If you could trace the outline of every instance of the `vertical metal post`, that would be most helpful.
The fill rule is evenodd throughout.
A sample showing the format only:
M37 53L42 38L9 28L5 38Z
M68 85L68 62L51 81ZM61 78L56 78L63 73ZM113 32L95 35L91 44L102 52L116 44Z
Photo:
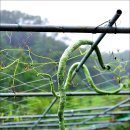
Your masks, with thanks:
M75 73L79 71L79 70L85 62L89 57L93 51L94 51L96 47L106 34L107 33L102 33L95 42L92 46L88 53L81 59L80 63L77 67L73 74L72 78L75 78L73 77L77 74ZM108 25L108 27L112 27L112 26L120 16L122 13L122 11L121 10L117 10L116 13L110 21Z

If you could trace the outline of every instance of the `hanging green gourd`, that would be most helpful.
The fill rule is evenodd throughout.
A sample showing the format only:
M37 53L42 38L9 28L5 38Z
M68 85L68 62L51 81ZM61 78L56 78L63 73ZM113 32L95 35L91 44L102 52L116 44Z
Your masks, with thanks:
M64 76L66 65L66 63L73 51L80 47L82 45L92 45L93 43L93 42L85 40L81 40L77 42L76 43L71 45L65 50L60 59L59 63L57 76L58 80L58 84L59 94L60 99L58 111L59 123L60 130L65 130L64 119L64 111L66 100L66 88L69 87L70 83L72 79L72 75L79 63L78 62L73 64L70 68L66 79L65 81ZM86 77L86 79L92 88L97 92L101 94L111 94L119 92L123 87L124 86L121 82L119 85L121 86L119 88L113 91L108 91L102 90L98 88L97 88L92 79L88 69L87 69L86 65L83 65L82 68L84 73ZM99 62L102 68L105 69L109 70L110 68L110 66L105 66L103 62L101 54L98 47L96 47L95 51L97 55L98 59Z

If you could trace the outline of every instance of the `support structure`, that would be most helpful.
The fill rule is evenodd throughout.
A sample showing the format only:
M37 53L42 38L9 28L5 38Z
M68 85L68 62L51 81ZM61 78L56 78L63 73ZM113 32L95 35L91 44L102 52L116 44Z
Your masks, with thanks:
M129 101L130 101L130 98L128 98L124 100L111 107L107 109L102 112L102 115L108 114L109 112L115 109L121 105ZM98 113L89 119L85 119L85 120L80 122L80 124L84 124L89 121L99 116L99 113ZM74 127L76 125L74 125L71 127L70 128L69 130L72 130L72 127Z
M27 32L53 32L72 33L102 33L92 46L87 54L81 59L80 63L76 69L73 74L73 78L75 76L76 72L80 71L79 70L92 53L103 38L106 34L107 33L114 33L114 34L118 33L129 34L130 32L130 27L112 27L113 25L123 12L121 10L117 10L116 14L114 16L109 22L107 27L99 27L101 26L93 27L89 26L83 27L79 27L55 26L51 26L33 25L29 25L9 24L0 24L0 31L8 31ZM58 99L54 98L50 104L46 109L41 115L34 115L28 116L30 115L16 116L6 116L0 117L0 120L9 119L13 119L17 117L20 118L39 118L36 120L25 121L17 122L10 122L2 123L0 124L0 128L4 129L9 128L30 128L30 130L37 126L37 127L58 127L58 123L56 123L50 124L50 122L57 121L58 121L57 116L57 114L47 114L56 101ZM123 103L130 101L130 98L127 98L127 99L113 106L109 107L106 107L100 108L104 110L103 112L94 113L85 113L83 112L89 109L76 110L72 110L68 111L66 109L64 116L66 117L65 120L69 120L70 121L75 119L80 120L82 120L78 117L82 117L83 121L74 123L76 122L67 123L64 125L68 126L72 126L68 129L71 130L74 126L78 125L91 124L104 124L108 123L112 124L109 122L91 122L89 121L97 117L109 115L128 114L129 114L129 111L114 112L110 112L113 110L118 107L124 107L122 106L128 107L129 105ZM52 93L4 93L0 93L0 97L18 97L37 96L45 96L43 97L53 96ZM96 96L107 95L105 94L99 94L95 92L67 92L66 95L69 96ZM120 91L122 92L115 94L118 95L129 95L130 91ZM44 117L49 118L53 118L56 120L50 119L52 120L48 120L49 124L42 124L40 123L45 123L48 121L41 119ZM82 112L78 114L73 113L76 112ZM117 120L117 124L122 122L118 121ZM93 109L93 110L97 110L99 108L95 109L97 108ZM52 129L55 130L54 128Z
M47 108L43 113L41 117L40 116L36 122L35 120L35 122L30 129L31 130L35 127L36 127L43 117L45 117L45 116L54 104L57 100L57 98L54 98L50 104Z
M27 93L14 93L16 94L12 93L0 93L0 97L31 97L36 96L49 97L54 95L50 92L45 93L37 92L27 92L29 93L25 92ZM95 92L91 91L93 92L66 92L66 96L102 96L107 94L99 94ZM123 95L121 96L125 95L129 95L130 93L130 91L122 91L116 94L116 95ZM111 94L111 95L115 95L115 94Z
M76 125L80 125L85 124L85 125L98 124L102 124L102 125L107 123L107 124L112 123L114 122L107 121L101 122L103 121L97 121L99 122L93 121L89 121L97 117L103 117L107 116L123 114L128 115L130 111L112 112L111 111L117 108L122 108L129 107L130 105L125 103L130 101L130 98L128 98L124 100L113 106L108 106L93 108L86 108L86 111L93 110L103 110L103 112L96 112L84 113L84 110L81 109L80 111L78 110L74 110L73 112L79 112L76 114L71 112L73 110L65 111L65 120L68 121L72 121L69 123L65 123L65 126L72 126L69 129L69 130ZM37 125L38 128L42 128L47 127L49 129L53 128L51 127L57 127L58 129L58 118L56 114L46 114L49 109L54 103L57 100L55 99L54 99L49 106L42 115L37 116L38 118L38 120L23 121L15 122L8 122L2 123L0 124L0 128L22 128L20 127L27 128L33 128L35 123L36 126ZM8 116L10 117L5 117L5 119L22 118L20 119L25 118L27 119L27 115L24 116L26 117L20 117L14 116L15 117ZM74 120L82 120L85 119L84 121L80 122L74 122ZM113 123L117 123L121 124L123 122L118 120ZM36 118L36 116L31 117L30 115L30 119L32 118ZM42 119L43 116L47 117L45 118L47 119ZM4 119L4 117L0 117L0 119ZM129 118L128 121L130 120ZM41 124L38 124L39 123Z
M74 27L76 26L50 26L34 25L27 25L11 24L0 24L0 31L11 31L26 32L51 32L72 33L109 33L118 34L116 33L122 34L126 34L130 33L130 27L102 27L84 26Z
M100 34L100 35L94 43L87 54L85 54L85 56L81 59L80 63L75 70L72 77L75 78L73 77L77 74L75 73L79 71L79 70L90 56L95 49L103 38L106 34L107 33L104 33ZM110 28L111 28L116 21L120 16L122 13L122 11L121 10L117 10L117 12L116 13L110 21L108 25L106 26Z

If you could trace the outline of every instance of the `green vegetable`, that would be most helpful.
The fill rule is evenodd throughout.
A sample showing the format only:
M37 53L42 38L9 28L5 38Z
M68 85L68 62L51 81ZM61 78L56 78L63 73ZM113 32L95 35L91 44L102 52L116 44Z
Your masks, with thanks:
M57 76L58 80L58 86L60 99L58 111L59 123L60 130L65 130L64 121L64 109L66 100L66 96L65 92L66 88L70 85L71 81L72 75L74 71L78 65L80 63L74 63L70 68L65 82L64 76L66 65L66 63L73 51L80 47L82 45L92 45L93 43L93 42L85 40L81 40L79 41L78 42L74 44L69 46L64 52L61 57L59 63ZM123 86L124 85L120 83L120 87L116 90L112 91L107 91L101 90L98 88L97 88L92 79L90 75L89 71L85 65L84 64L82 68L85 74L86 78L91 86L92 86L95 91L102 94L103 93L110 94L119 92L122 88ZM109 70L110 68L110 66L108 66L106 67L103 62L100 51L99 50L97 46L95 50L98 58L98 60L102 68L105 69Z

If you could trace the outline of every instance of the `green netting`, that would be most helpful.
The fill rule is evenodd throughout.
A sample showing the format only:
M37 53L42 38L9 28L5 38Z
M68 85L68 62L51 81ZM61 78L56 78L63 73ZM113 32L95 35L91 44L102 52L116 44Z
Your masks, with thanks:
M57 94L61 96L59 92L58 84L58 80L57 75L59 62L62 55L64 51L68 46L62 41L58 40L54 37L49 37L44 33L40 33L12 32L0 32L1 37L0 38L0 94L0 129L54 129L52 130L59 129L59 119L57 113L59 105L59 99L54 95ZM119 126L125 128L129 128L128 124L129 118L125 119L129 113L129 101L130 99L128 93L124 95L93 95L94 90L91 83L87 81L82 68L76 75L71 82L69 82L66 92L81 92L92 93L88 96L75 96L71 95L66 97L65 109L63 113L65 117L65 125L66 129L71 130L107 128L116 128ZM117 46L117 51L113 52L111 49L109 53L102 53L104 63L109 65L111 69L101 69L104 67L101 67L95 51L85 63L89 70L94 83L97 88L107 91L111 91L119 89L119 84L122 83L124 84L122 91L129 92L129 85L130 87L129 79L130 71L129 67L130 63L129 54L129 49L121 53ZM66 65L65 69L62 73L64 77L61 79L66 79L70 66L76 62L80 62L83 56L88 52L91 47L87 45L83 48L77 48L77 50L73 52L67 60L66 58ZM17 94L27 94L31 92L36 93L53 93L53 96L45 96L47 97L39 96L30 97L25 96L17 97ZM7 94L8 95L4 97L1 96L3 94ZM10 98L8 94L13 94ZM94 39L89 39L92 41ZM56 93L54 93L55 89Z

